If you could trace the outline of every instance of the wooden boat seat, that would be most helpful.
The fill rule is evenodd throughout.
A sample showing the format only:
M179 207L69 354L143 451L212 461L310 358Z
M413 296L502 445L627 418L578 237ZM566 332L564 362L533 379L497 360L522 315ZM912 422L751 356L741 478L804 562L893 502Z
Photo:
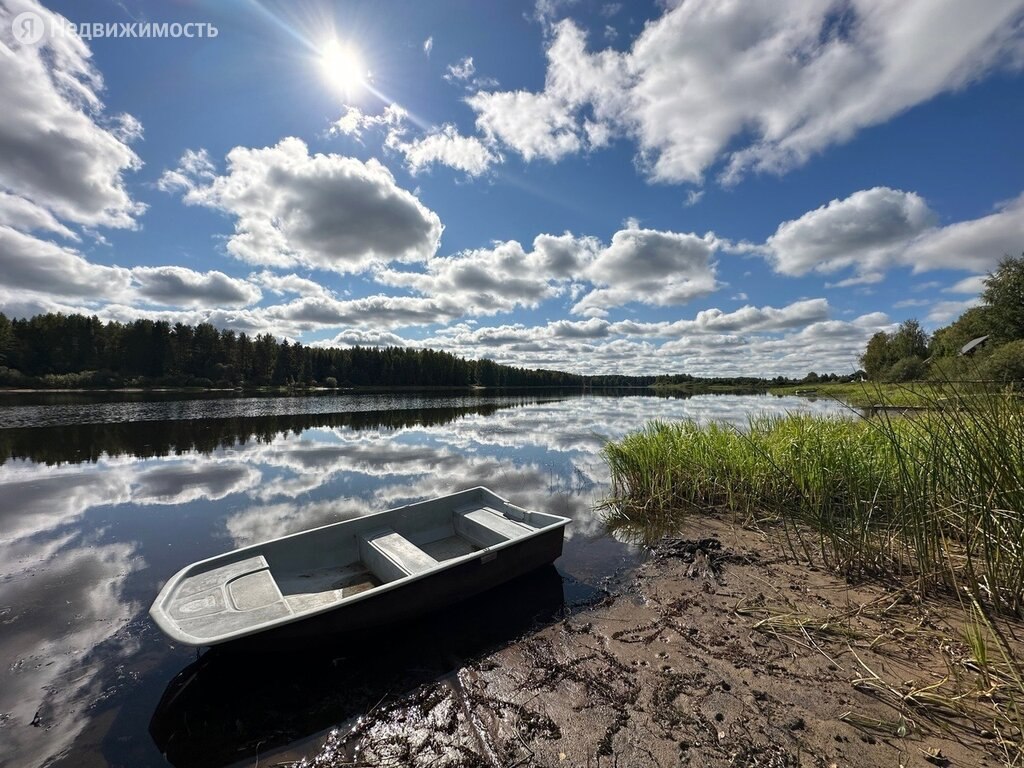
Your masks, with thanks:
M455 516L455 526L456 532L473 542L482 546L489 546L520 537L534 530L530 527L516 522L488 506L475 506L458 511Z
M383 581L389 581L424 572L438 566L438 561L400 534L391 529L380 529L359 537L360 557L369 570Z

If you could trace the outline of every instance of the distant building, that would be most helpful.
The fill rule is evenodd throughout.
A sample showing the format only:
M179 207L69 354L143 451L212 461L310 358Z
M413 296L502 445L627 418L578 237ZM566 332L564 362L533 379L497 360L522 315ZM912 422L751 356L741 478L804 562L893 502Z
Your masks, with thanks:
M968 356L974 354L979 348L985 344L990 337L988 334L974 339L965 344L959 351L959 355L964 356Z

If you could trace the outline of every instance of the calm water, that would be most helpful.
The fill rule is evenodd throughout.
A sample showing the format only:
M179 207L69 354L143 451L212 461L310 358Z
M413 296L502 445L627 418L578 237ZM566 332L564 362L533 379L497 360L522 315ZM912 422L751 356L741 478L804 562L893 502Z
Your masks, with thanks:
M537 621L552 620L564 606L583 603L634 565L641 553L605 535L592 505L607 491L607 471L598 454L602 443L657 419L715 419L742 424L753 412L839 412L834 403L762 396L699 396L683 400L645 396L448 396L403 394L164 400L60 398L46 402L0 401L0 765L252 765L256 755L299 755L328 728L366 711L383 697L411 690L481 650L508 641ZM541 571L495 599L479 600L375 639L371 648L325 647L268 662L212 653L196 664L195 650L173 646L151 624L146 611L163 581L184 565L217 552L475 485L486 485L518 504L572 517L558 570Z

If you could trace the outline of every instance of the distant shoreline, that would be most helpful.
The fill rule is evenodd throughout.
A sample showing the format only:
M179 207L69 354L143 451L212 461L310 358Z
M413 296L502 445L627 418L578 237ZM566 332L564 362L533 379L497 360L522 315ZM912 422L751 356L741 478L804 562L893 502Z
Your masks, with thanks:
M242 388L226 387L217 388L191 387L45 388L0 388L0 394L34 394L57 393L69 394L114 393L142 394L147 393L173 393L196 394L205 393L274 394L299 394L331 392L340 393L408 392L416 391L453 392L564 390L586 391L597 390L641 390L654 389L653 385L576 385L543 385L489 386L475 385L467 386L395 385L366 385L350 387L246 387Z

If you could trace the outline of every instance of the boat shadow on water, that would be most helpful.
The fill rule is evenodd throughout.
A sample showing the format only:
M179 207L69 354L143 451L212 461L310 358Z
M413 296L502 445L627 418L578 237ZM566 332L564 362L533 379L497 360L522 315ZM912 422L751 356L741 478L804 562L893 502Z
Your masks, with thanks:
M302 644L255 640L211 649L177 675L168 685L150 722L150 735L169 763L180 768L224 766L278 752L291 744L303 752L312 751L314 737L374 710L386 701L414 694L419 687L445 678L465 664L565 616L567 608L596 597L597 591L564 579L549 565L460 603L417 620L354 636L317 635Z

